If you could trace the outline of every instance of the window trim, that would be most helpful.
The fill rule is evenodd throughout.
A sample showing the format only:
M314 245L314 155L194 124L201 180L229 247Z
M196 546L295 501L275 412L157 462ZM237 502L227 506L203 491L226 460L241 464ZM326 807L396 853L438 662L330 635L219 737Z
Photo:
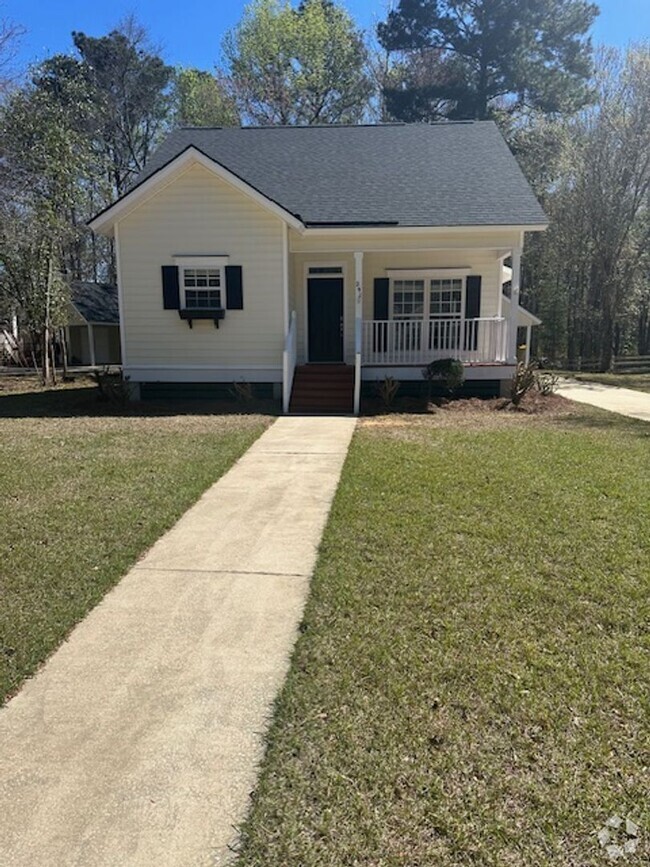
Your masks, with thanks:
M174 264L179 270L179 289L180 309L193 311L204 310L225 310L226 276L226 267L229 262L229 255L195 255L187 254L173 256ZM186 269L203 269L218 270L220 274L219 278L220 284L218 288L220 294L221 306L217 308L207 308L187 307L184 273ZM198 288L209 290L211 288L215 289L218 287L186 287L194 290Z

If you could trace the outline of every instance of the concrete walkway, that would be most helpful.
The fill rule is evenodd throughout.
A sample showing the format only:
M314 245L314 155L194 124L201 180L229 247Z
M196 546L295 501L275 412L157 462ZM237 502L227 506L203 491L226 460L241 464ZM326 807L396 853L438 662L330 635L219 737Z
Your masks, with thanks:
M245 817L272 701L285 677L320 539L355 424L352 418L280 418L254 445L243 458L164 536L73 632L70 638L0 714L0 866L5 867L113 867L224 864L229 860L235 825Z
M592 405L600 408L645 421L650 421L650 394L635 390L601 384L593 382L587 382L570 379L565 379L556 389L558 394L575 401Z

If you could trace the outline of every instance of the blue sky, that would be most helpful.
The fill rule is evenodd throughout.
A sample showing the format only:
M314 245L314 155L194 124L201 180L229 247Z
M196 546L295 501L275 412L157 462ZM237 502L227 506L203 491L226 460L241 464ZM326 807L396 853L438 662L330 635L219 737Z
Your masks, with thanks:
M22 41L17 61L21 67L54 53L70 50L70 32L78 29L92 35L100 35L109 31L120 18L131 12L148 28L155 43L159 44L167 63L211 69L219 59L221 38L240 18L246 0L213 0L209 3L195 0L114 0L110 3L98 3L89 0L0 0L0 15L23 25L28 30ZM623 46L630 41L650 38L650 0L600 0L601 14L593 30L594 41ZM382 0L348 0L345 4L361 26L368 28L382 18L387 4Z

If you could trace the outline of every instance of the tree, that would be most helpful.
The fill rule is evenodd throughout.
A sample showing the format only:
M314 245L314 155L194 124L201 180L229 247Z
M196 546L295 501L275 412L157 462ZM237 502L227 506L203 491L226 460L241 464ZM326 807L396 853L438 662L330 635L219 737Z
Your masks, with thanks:
M130 17L117 29L102 37L91 37L81 32L73 32L73 42L80 56L80 65L92 88L97 108L96 141L103 155L114 198L123 194L143 167L166 128L170 107L170 98L167 91L173 76L173 68L166 65L148 43L146 31Z
M15 77L13 66L19 41L24 33L24 28L6 18L0 19L0 94L6 92L11 85Z
M362 36L347 12L328 0L306 0L296 9L279 0L256 0L246 9L239 25L225 37L223 50L229 66L228 81L234 98L247 120L261 125L276 124L356 123L361 119L368 106L373 84L367 70L367 55Z
M92 166L77 178L76 195L70 207L67 221L78 229L65 248L66 271L73 278L115 280L113 249L110 242L84 230L86 220L127 190L170 125L171 106L170 85L173 69L165 64L148 43L146 32L132 19L128 19L104 37L89 37L82 33L72 34L77 54L60 54L47 59L32 72L32 85L64 111L84 92L84 111L76 119L76 131L83 134L93 154Z
M43 378L46 383L53 377L50 362L55 329L61 325L66 306L65 251L77 230L68 217L75 200L77 179L89 170L91 155L87 140L80 128L80 120L88 109L88 92L82 88L75 97L71 88L64 101L31 83L12 94L2 110L0 145L0 183L3 193L0 206L0 304L20 312L23 323L37 339L41 349Z
M193 68L177 68L174 78L174 115L176 124L184 126L239 126L239 115L234 100L227 92L222 82L209 72Z
M406 73L396 86L390 86L384 91L388 109L396 119L429 120L439 116L436 108L442 100L445 116L454 119L487 119L496 106L512 111L535 108L548 113L576 110L588 101L589 94L586 82L591 70L591 45L587 33L598 12L597 7L586 0L445 0L400 0L399 4L378 27L378 39L387 50L398 53Z
M573 117L539 123L515 138L525 169L541 194L550 222L548 231L528 245L525 257L525 280L531 289L544 322L542 334L543 351L566 354L574 364L579 358L598 359L603 370L610 368L613 355L636 343L640 353L645 345L650 289L648 285L650 229L650 45L631 47L624 55L612 49L600 53L593 83L596 96L595 104Z

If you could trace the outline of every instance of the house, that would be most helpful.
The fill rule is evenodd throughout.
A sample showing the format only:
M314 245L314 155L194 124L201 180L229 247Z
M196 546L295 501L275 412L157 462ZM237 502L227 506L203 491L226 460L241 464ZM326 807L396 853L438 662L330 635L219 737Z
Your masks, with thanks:
M73 281L70 286L70 300L68 312L68 323L65 329L69 365L96 365L119 364L121 359L120 350L118 295L116 286L82 281Z
M123 369L141 397L219 395L243 379L260 393L282 397L284 411L358 411L361 392L388 375L419 388L422 366L435 358L456 357L466 365L466 390L497 395L513 375L516 361L520 258L525 233L544 230L547 220L496 125L491 122L447 122L438 124L240 128L182 128L172 133L152 158L132 189L90 222L92 230L114 237L117 261ZM501 288L505 260L512 264L512 301L506 317Z

